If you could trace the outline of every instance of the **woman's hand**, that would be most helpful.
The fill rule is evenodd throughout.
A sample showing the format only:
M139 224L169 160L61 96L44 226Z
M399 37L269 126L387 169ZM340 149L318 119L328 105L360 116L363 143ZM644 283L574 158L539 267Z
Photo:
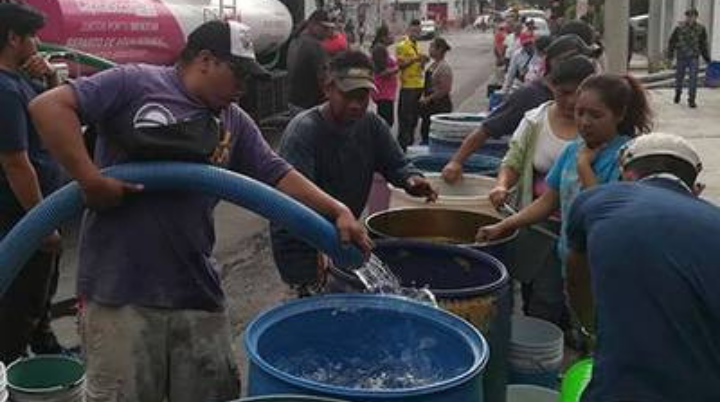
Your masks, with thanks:
M503 237L507 234L512 231L512 228L508 226L505 220L503 220L495 224L486 226L480 227L476 235L476 242L482 243L498 239Z
M584 144L577 154L577 172L583 189L587 189L596 185L598 180L593 170L592 165L600 151L604 148L605 145L599 146L593 149L588 148L586 144Z
M577 162L578 166L588 167L592 167L593 162L599 153L604 147L604 145L592 149L587 146L587 144L583 144L582 148L578 151L577 158Z
M489 194L489 198L494 207L498 208L504 204L505 204L509 196L509 190L504 186L498 185L491 190Z

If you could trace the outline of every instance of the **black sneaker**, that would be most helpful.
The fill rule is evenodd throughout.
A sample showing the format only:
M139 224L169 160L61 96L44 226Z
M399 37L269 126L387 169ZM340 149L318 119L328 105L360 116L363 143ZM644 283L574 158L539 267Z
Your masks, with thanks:
M689 100L688 103L689 107L692 108L697 108L697 105L695 101L693 100Z
M681 97L681 93L676 93L674 99L674 103L677 104L680 102Z

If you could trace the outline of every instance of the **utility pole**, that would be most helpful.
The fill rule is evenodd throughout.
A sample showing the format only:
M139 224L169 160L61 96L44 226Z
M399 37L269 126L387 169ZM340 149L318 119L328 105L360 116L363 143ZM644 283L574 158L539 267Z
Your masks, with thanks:
M630 9L629 0L606 0L604 10L604 40L607 58L607 72L623 74L627 72L628 56L629 15Z
M650 0L649 6L647 40L648 58L648 72L653 73L659 71L662 67L664 56L664 25L665 17L664 13L665 9L665 0Z

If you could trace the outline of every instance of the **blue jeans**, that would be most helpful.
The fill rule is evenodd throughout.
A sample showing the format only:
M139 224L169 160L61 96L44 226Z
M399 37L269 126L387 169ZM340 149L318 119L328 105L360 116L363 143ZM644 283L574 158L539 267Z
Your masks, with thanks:
M689 76L688 89L689 87L689 101L695 101L697 90L697 84L699 64L699 57L685 58L678 57L676 65L675 84L675 90L678 95L682 93L683 83L686 74L686 70L688 70Z

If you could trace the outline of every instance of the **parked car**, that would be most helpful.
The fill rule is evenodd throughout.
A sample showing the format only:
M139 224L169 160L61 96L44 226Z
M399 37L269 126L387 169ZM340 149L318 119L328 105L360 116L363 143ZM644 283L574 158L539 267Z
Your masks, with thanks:
M547 36L551 35L550 29L546 19L538 17L527 17L527 21L532 20L535 28L534 32L536 37Z
M435 21L431 19L421 20L421 30L420 39L432 39L436 36L437 32L437 27Z
M519 11L519 15L522 19L522 17L531 18L539 18L546 19L547 15L545 11L536 9L523 9Z
M526 17L524 18L547 18L547 15L545 11L537 9L522 9L517 12L520 18ZM513 8L510 8L501 13L502 18L507 18L511 13L515 12Z

